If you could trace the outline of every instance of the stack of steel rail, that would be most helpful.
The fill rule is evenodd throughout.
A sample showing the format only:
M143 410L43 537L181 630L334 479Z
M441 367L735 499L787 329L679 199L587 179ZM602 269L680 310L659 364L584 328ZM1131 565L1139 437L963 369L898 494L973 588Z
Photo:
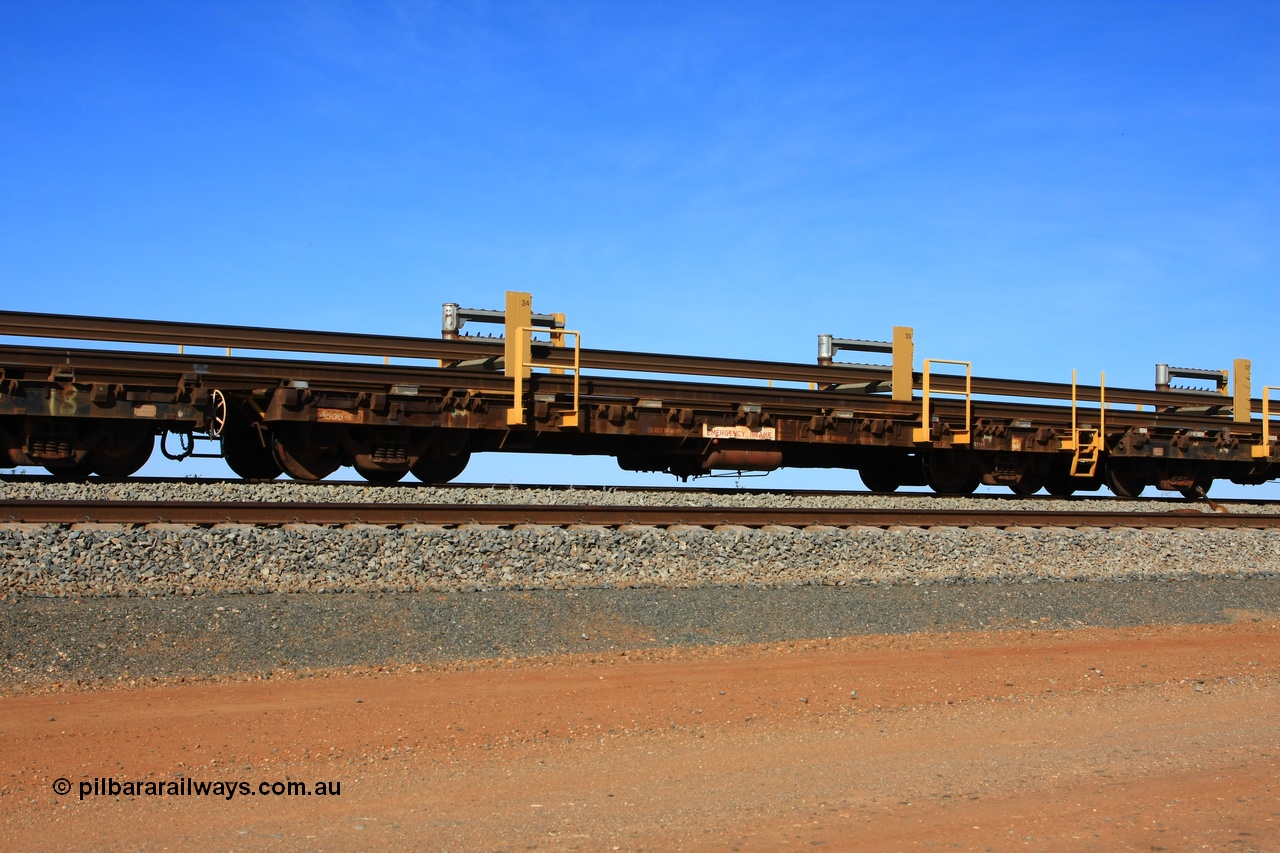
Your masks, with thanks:
M1220 478L1256 485L1280 476L1266 393L1252 398L1247 359L1235 360L1233 393L1227 395L1227 371L1191 371L1220 377L1219 393L1162 386L1149 390L971 376L967 363L925 358L923 371L915 371L914 348L894 349L892 366L836 364L820 355L817 365L567 347L562 330L535 344L532 328L511 318L512 298L529 294L509 294L505 340L451 335L437 339L5 312L0 312L0 336L179 346L179 353L15 345L0 346L0 464L41 466L68 477L129 477L147 460L157 434L184 435L182 455L190 455L197 433L216 437L227 463L244 478L320 480L346 464L374 483L393 482L410 471L427 483L457 477L475 452L563 453L614 456L624 469L698 476L717 470L773 470L779 467L853 468L876 491L923 484L942 494L968 494L984 482L1028 495L1043 488L1059 496L1106 485L1119 495L1134 496L1150 485L1196 497ZM964 374L930 372L930 362L965 366ZM233 352L290 352L294 357L231 356ZM315 356L382 357L384 364ZM183 351L187 347L223 350L225 355Z

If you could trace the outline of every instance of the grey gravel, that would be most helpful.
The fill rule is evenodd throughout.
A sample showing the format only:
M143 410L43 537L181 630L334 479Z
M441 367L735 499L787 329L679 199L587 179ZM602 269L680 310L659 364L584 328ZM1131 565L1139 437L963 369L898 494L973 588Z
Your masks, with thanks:
M730 645L859 635L978 630L1049 631L1078 628L1273 620L1280 614L1280 579L1039 583L1035 584L977 584L919 588L865 586L770 589L719 587L679 590L587 590L464 594L242 595L71 599L13 598L0 601L0 688L5 690L196 677L267 677L319 668L451 664L461 661L574 653L601 655L678 646Z
M135 526L100 524L44 525L0 523L0 596L143 596L230 593L469 592L496 590L884 585L918 586L947 584L1280 577L1280 529L988 528L767 527L762 529L628 526L620 528L469 525L455 528L415 525L396 528L356 525L334 528L297 524L274 527L227 524L205 527L170 524Z
M853 584L918 585L1114 579L1269 578L1280 575L1280 530L1223 529L899 528L716 528L626 526L616 529L577 524L571 528L407 525L400 529L358 524L334 528L299 524L279 526L219 525L0 524L0 596L167 596L201 593L476 592L483 590L732 587L786 587Z
M1280 613L1280 530L1116 528L949 528L629 527L343 526L40 525L0 523L0 685L255 673L298 668L432 661L689 644L757 642L861 633L1211 621ZM896 507L973 507L973 501L912 495L497 488L390 488L351 484L31 483L0 481L0 498L171 500L355 501ZM1169 510L1167 501L1072 500L1028 502L1033 509ZM1232 512L1271 512L1275 505L1232 503Z
M167 524L142 526L0 524L0 596L104 596L306 592L474 592L488 590L679 588L711 586L900 585L1210 577L1274 577L1280 570L1280 530L1234 530L963 528L721 528L628 526L617 529L581 525L564 529L527 525L509 529L476 525L454 528L414 525L396 529L362 525L333 528L301 524L273 528L226 524L209 528ZM973 507L973 500L918 494L800 493L677 490L385 487L358 484L125 482L63 483L0 481L0 498L156 500L211 500L528 503L863 507ZM1071 499L1022 502L1032 509L1168 510L1169 502ZM1273 511L1274 504L1232 503L1233 513ZM999 501L1000 509L1017 509L1019 502Z

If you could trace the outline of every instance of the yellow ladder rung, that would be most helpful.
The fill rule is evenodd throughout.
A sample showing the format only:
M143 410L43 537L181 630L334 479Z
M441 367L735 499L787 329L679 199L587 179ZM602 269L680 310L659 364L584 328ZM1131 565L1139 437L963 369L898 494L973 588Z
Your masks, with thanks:
M1072 451L1073 455L1070 471L1072 477L1091 477L1095 476L1104 446L1104 437L1106 410L1105 383L1105 373L1101 373L1099 389L1099 425L1096 429L1079 427L1077 413L1078 402L1077 389L1077 372L1072 370L1071 423L1071 438L1062 443L1062 449Z

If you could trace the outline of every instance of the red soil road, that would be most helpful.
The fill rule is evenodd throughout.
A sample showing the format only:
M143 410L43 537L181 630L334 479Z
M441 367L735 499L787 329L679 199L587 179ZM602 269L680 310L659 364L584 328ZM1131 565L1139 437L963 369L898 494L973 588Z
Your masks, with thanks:
M15 695L0 699L0 846L5 849L440 850L728 850L843 849L1280 850L1280 621L1247 616L1233 625L853 638L756 646L488 662L455 667L286 674L273 679ZM199 780L340 782L340 797L77 797L81 780L174 780L180 773ZM56 796L50 785L59 776L72 781L71 794Z

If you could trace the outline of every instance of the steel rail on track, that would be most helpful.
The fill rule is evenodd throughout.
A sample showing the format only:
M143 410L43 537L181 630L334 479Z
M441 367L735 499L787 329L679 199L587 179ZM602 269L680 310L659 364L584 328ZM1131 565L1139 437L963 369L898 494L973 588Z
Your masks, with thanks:
M375 356L450 361L501 357L503 350L502 340L461 337L456 340L176 322L0 311L0 336L181 345L218 348ZM851 384L888 379L888 366L835 364L827 365L605 350L582 348L581 365L584 369L724 377L825 384ZM1109 402L1169 407L1229 406L1229 399L1210 392L1161 391L1115 387L1106 390ZM1070 400L1070 383L1015 380L976 376L972 380L972 392L977 395ZM538 359L560 367L572 367L572 355L552 346L539 349ZM937 391L955 392L963 387L961 379L941 373L932 380ZM1098 403L1102 391L1098 386L1081 384L1076 389L1077 400ZM1251 400L1252 411L1262 412L1262 399ZM919 386L921 373L914 373L914 385Z
M408 490L518 492L526 491L646 494L813 497L866 499L875 494L863 489L816 489L760 488L708 484L695 486L631 485L493 482L473 482L423 483L409 480L388 484L373 484L363 479L328 479L304 483L307 489L327 489L356 488L388 493ZM1029 496L995 492L977 492L963 497L967 502L1014 503L1029 507L1036 503L1053 502L1075 503L1096 502L1119 504L1129 503L1133 499L1112 497L1106 492L1095 494L1082 492L1070 497L1037 494ZM293 480L246 480L238 477L166 476L147 475L128 478L133 486L175 485L193 488L230 485L299 485ZM24 484L45 486L64 482L46 473L16 473L0 470L0 483ZM1280 500L1257 498L1214 498L1211 503L1225 506L1273 506L1280 512ZM1185 510L1189 505L1186 497L1167 495L1143 495L1140 502L1165 504ZM935 501L950 501L956 498L924 491L891 493L894 497ZM90 485L112 482L92 476L83 482ZM1116 512L1129 511L1117 507Z
M465 525L513 526L526 524L559 527L572 525L669 527L674 526L804 527L817 526L842 527L958 527L1223 528L1280 529L1280 514L1220 514L1188 510L1168 512L1127 512L1010 510L795 508L473 504L280 503L213 501L46 501L0 500L0 522L45 524L107 523L130 525L165 523L196 525L235 524L262 525L306 524L323 525L369 524L381 526L422 525L454 526Z
M502 339L460 337L452 340L411 337L142 320L0 311L0 336L173 345L242 350L356 355L452 361L502 357L504 351ZM789 364L764 361L582 349L582 366L602 370L667 373L812 382L855 383L886 379L888 367L845 365ZM539 360L550 359L558 364L566 354L555 352L553 347L537 347ZM572 355L567 353L563 366L572 367Z
M164 383L194 372L221 389L253 389L276 385L283 379L306 380L315 388L329 387L346 391L383 390L393 384L416 384L422 387L450 387L462 380L468 388L499 392L508 386L501 372L450 370L415 365L397 365L166 353L68 349L22 346L0 346L0 363L43 376L54 363L73 369L78 382L117 382L124 376ZM743 400L767 404L775 411L811 412L814 408L860 405L867 414L908 419L915 411L915 403L894 401L883 395L846 394L838 390L817 390L654 379L639 377L587 376L582 379L582 399L587 403L654 398L673 406L719 404L735 409ZM974 417L1000 419L1028 417L1047 425L1069 425L1071 412L1067 406L995 400L976 400ZM1214 415L1108 409L1108 419L1117 424L1159 425L1164 418L1177 418L1177 426L1210 429L1222 424ZM545 391L569 395L573 379L540 373L538 382ZM935 401L935 411L951 416L964 405L948 398Z

